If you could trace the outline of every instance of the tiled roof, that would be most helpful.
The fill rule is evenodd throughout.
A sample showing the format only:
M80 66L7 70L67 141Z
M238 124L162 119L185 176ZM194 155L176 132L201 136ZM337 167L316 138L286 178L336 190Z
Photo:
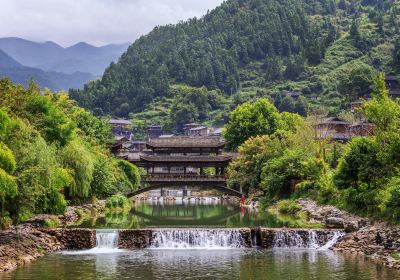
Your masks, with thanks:
M153 162L196 162L194 163L203 162L223 162L230 161L233 157L228 155L210 156L187 156L189 155L183 156L168 156L170 155L164 156L140 155L141 160Z
M121 119L110 119L109 122L111 124L121 124L130 125L133 123L129 120Z
M181 148L190 147L220 147L224 145L224 142L217 137L182 137L176 136L178 137L162 138L158 138L152 139L146 144L151 147L167 148L171 147L176 148L183 147Z

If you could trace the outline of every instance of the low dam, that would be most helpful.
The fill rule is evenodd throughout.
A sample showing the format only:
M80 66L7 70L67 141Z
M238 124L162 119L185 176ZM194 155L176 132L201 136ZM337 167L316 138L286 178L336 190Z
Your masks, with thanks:
M232 249L258 247L263 248L287 248L310 249L327 249L333 245L344 233L339 230L315 229L280 229L262 228L202 229L200 228L188 229L161 228L163 229L133 229L111 230L79 229L56 229L47 231L60 239L68 250L98 249L135 249L139 248L160 249Z

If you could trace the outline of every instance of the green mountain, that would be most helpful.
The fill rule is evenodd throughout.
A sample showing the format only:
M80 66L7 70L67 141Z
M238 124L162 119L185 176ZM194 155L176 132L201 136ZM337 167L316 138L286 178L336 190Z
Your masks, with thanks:
M223 123L230 109L241 102L265 96L271 97L285 111L296 111L296 106L304 111L306 100L311 105L325 105L331 112L346 109L350 100L358 95L368 94L371 78L376 70L396 75L400 62L398 35L400 2L396 0L229 0L199 19L193 19L178 24L158 27L132 44L116 63L107 68L101 80L88 83L83 90L71 90L71 96L83 106L98 113L125 116L132 112L138 118L171 122L177 111L192 121ZM282 91L298 91L303 93L302 104L296 104L286 98L280 101ZM192 89L183 85L199 88L205 86L205 93Z

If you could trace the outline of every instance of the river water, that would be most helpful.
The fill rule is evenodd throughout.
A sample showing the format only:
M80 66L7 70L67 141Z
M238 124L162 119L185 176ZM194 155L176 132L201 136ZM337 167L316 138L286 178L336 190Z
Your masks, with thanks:
M129 214L114 213L103 217L97 217L89 219L83 221L74 227L106 229L136 228L185 227L223 227L227 228L248 227L255 227L259 226L276 228L281 227L288 226L287 222L278 220L274 215L264 211L257 211L247 208L241 208L239 205L227 202L222 203L214 199L209 198L202 201L195 200L191 201L171 201L167 202L157 201L149 201L137 203Z
M363 258L339 254L326 249L327 245L332 244L341 233L337 231L330 236L327 244L318 243L314 233L310 229L308 241L300 240L298 236L276 235L273 242L275 249L245 248L242 238L238 231L229 227L263 225L279 227L279 221L262 213L244 212L235 206L218 204L198 205L194 209L189 205L148 205L140 204L126 217L112 223L100 219L83 222L82 227L106 228L97 230L96 239L96 248L83 251L66 251L53 254L21 267L12 272L0 274L0 280L11 279L74 280L85 279L207 279L304 280L320 279L345 280L389 280L400 279L400 273L380 266ZM161 227L153 233L150 245L147 249L123 250L117 248L119 235L117 230L111 228L155 227ZM199 221L199 228L186 228L187 221ZM216 230L204 228L204 226L219 226L225 228ZM177 228L171 229L171 224Z
M0 275L0 279L40 279L44 280L63 279L67 280L90 279L190 279L235 279L302 280L321 279L344 280L389 280L400 279L400 274L388 269L380 267L361 258L351 258L328 251L275 249L271 250L247 249L212 250L181 250L144 249L132 251L120 251L111 253L97 252L82 254L64 254L60 253L44 257L9 274Z

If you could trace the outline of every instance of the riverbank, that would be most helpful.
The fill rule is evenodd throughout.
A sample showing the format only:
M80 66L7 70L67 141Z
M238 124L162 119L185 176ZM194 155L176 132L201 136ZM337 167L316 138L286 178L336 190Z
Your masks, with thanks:
M306 212L309 217L312 221L323 223L326 228L341 228L347 233L333 245L332 250L346 254L357 255L361 257L365 257L388 267L400 270L400 226L395 226L382 222L375 221L352 214L329 205L317 205L314 201L306 199L300 199L296 201L302 206L302 211ZM377 244L376 239L377 232L381 235L382 239L381 244ZM390 239L392 244L391 248L384 248L390 243Z
M332 250L347 254L358 255L362 257L367 257L388 267L400 269L399 249L389 248L385 249L383 245L389 237L393 239L394 247L400 244L400 227L395 227L350 214L335 207L324 205L318 205L312 200L299 199L298 204L311 221L322 225L322 229L270 228L261 227L253 228L201 229L197 228L173 229L164 228L158 231L174 231L169 235L190 236L190 231L205 231L212 234L216 232L227 231L232 232L236 230L240 233L242 245L248 247L256 245L263 248L292 247L291 241L302 245L298 248L311 248L315 249L324 244L333 237L335 232L341 232L345 235L337 239L327 248L333 245ZM0 271L6 271L50 253L65 249L92 249L96 244L96 229L66 229L65 227L76 223L85 216L91 217L104 211L104 203L100 202L92 205L69 207L65 215L60 216L40 215L7 231L0 231ZM150 246L150 240L158 229L145 229L139 230L127 229L119 231L120 240L118 244L119 247L128 249L141 248ZM377 231L383 236L383 243L379 246L374 242ZM53 226L59 228L49 228Z
M75 223L86 216L105 212L105 205L104 201L99 201L95 203L79 206L69 206L65 214L57 216L55 215L38 215L17 226L13 226L6 230L0 231L0 272L9 271L14 269L18 266L28 263L38 258L51 253L68 248L70 243L67 236L63 235L61 230L57 234L57 229L51 229L51 227L57 228L61 228ZM81 243L73 246L83 248L87 247L85 239L82 239Z

